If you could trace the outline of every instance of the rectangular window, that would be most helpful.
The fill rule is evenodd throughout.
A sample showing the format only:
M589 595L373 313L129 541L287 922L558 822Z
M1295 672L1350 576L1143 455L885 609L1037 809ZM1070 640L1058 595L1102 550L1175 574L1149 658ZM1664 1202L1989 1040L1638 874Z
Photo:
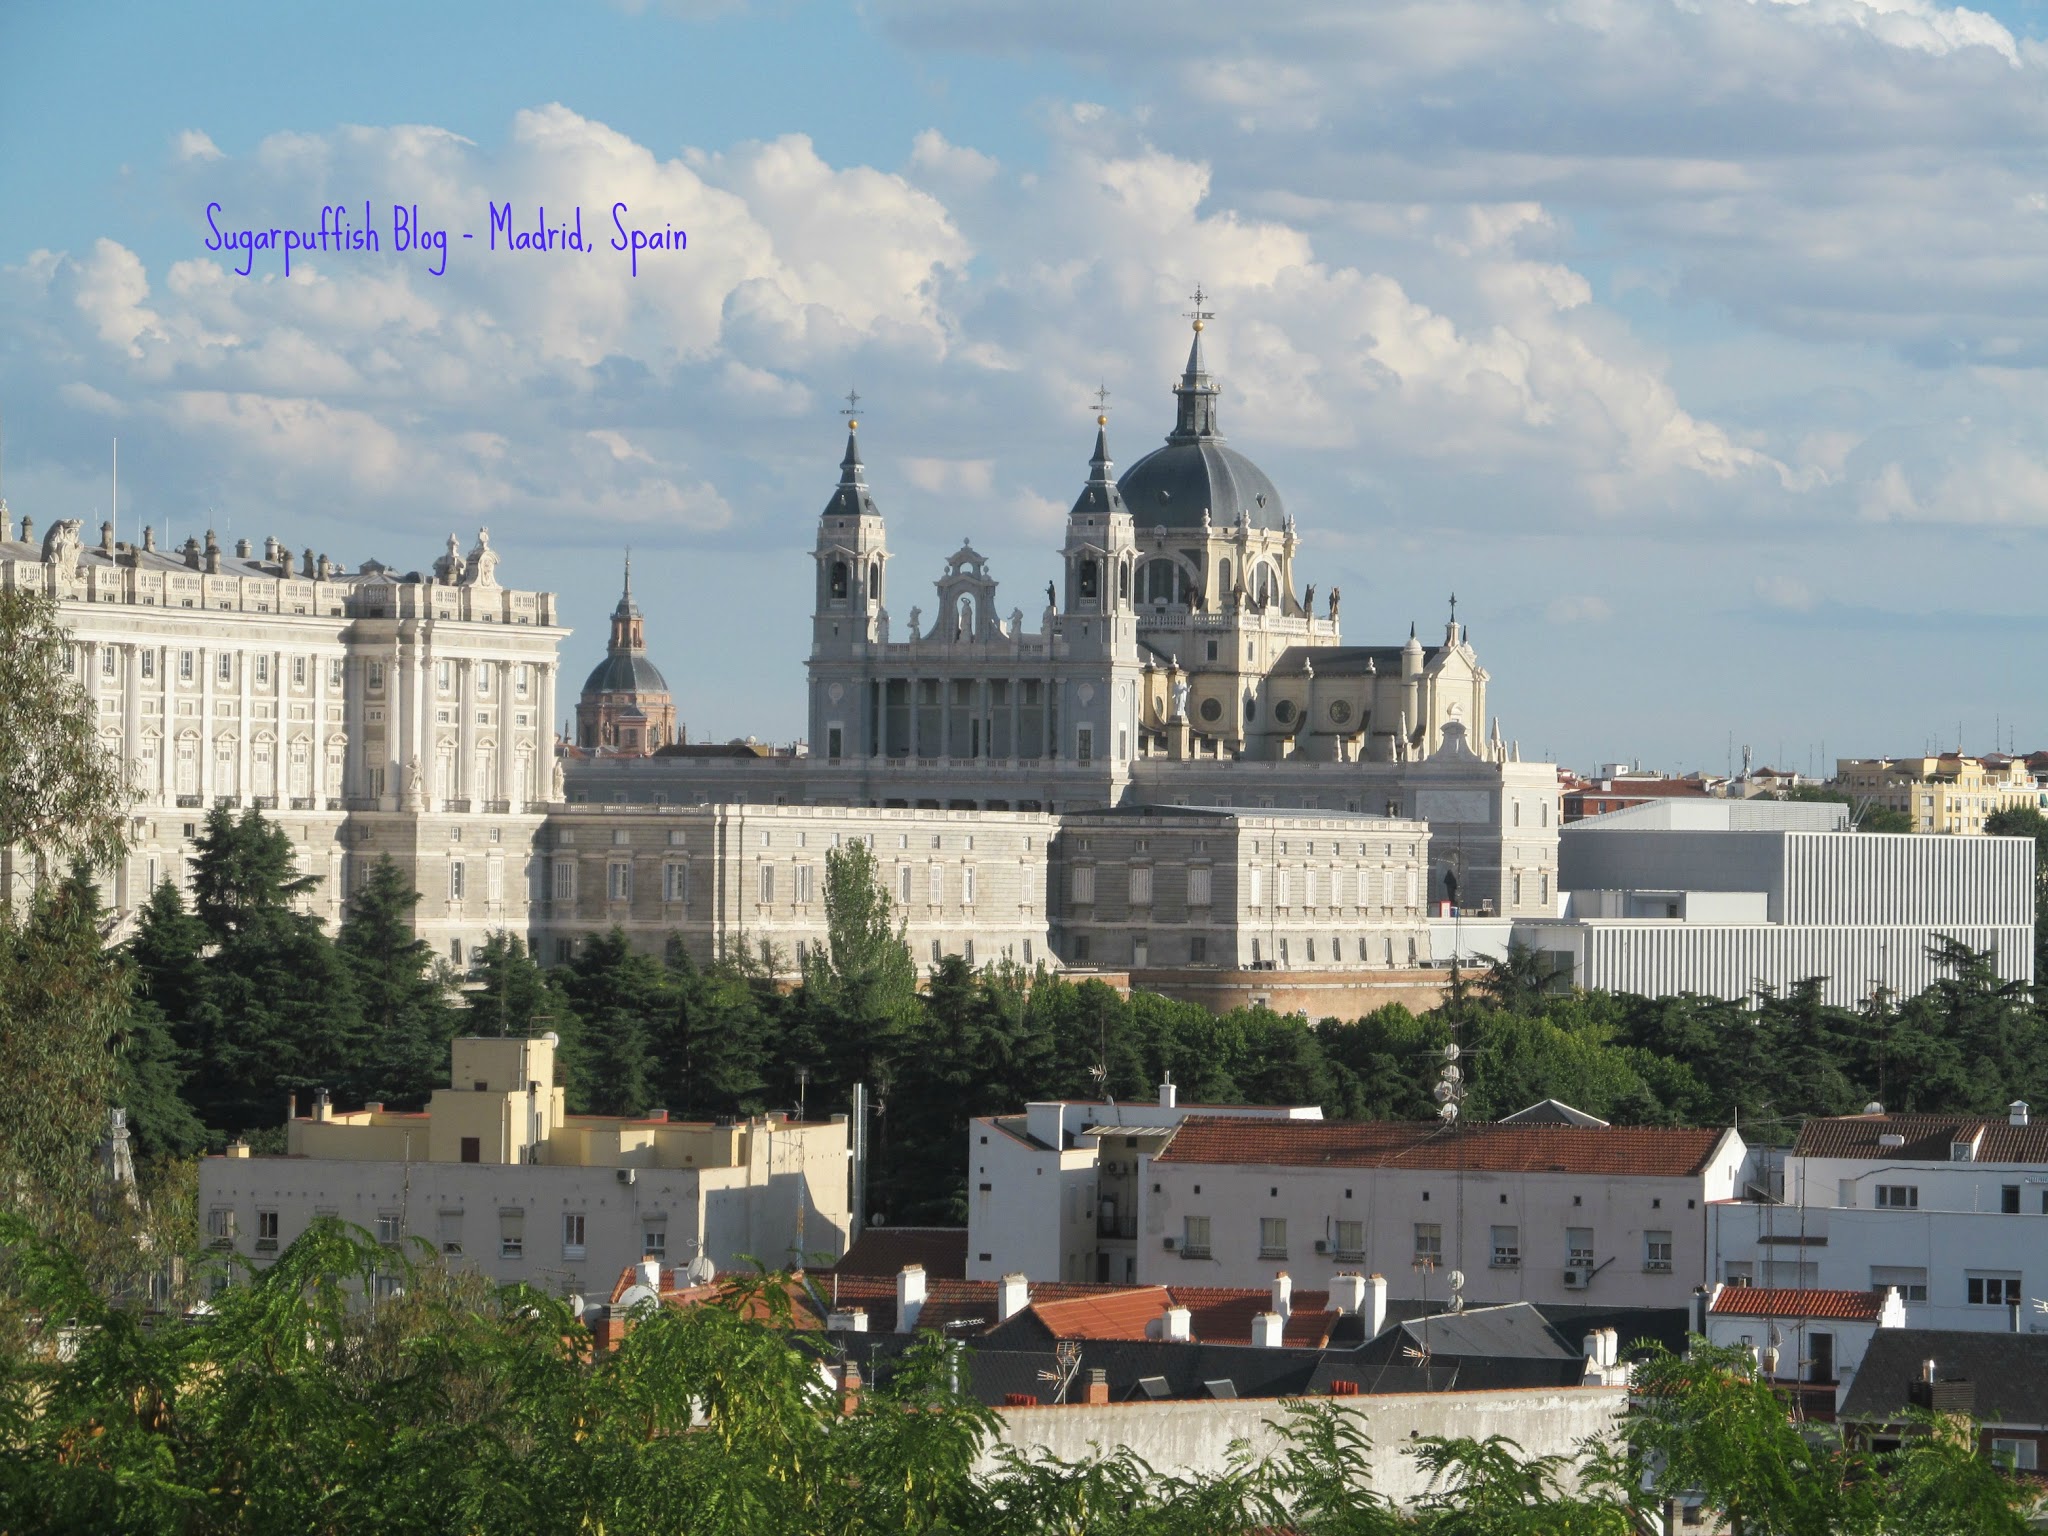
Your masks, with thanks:
M1902 1301L1909 1303L1926 1303L1928 1270L1924 1267L1872 1265L1870 1269L1870 1287L1878 1292L1891 1287L1899 1290Z
M1254 867L1248 873L1248 900L1250 906L1255 908L1263 905L1263 871Z
M1076 758L1081 765L1091 763L1093 758L1093 737L1092 728L1083 726L1077 729L1077 743Z
M500 1211L500 1257L508 1259L518 1259L523 1257L524 1211Z
M1071 941L1072 956L1075 961L1086 962L1090 959L1090 940L1088 935L1075 935Z
M279 1245L279 1213L275 1210L258 1210L256 1218L256 1252L275 1252Z
M2017 1272L1972 1272L1966 1276L1967 1303L1973 1305L2007 1305L2022 1302L2021 1277Z
M613 902L627 902L631 900L633 866L626 862L610 862L607 867L607 898Z
M374 1232L377 1243L387 1245L397 1245L401 1232L401 1216L395 1212L378 1213L374 1220Z
M586 1254L585 1241L586 1218L584 1213L572 1212L563 1215L563 1255L565 1259L582 1259Z
M1130 869L1130 901L1133 906L1149 907L1153 901L1153 869L1148 866L1140 866Z
M1284 1218L1265 1217L1259 1220L1260 1258L1285 1258L1287 1251L1287 1224Z
M688 899L688 864L670 862L663 865L663 901L671 903L685 903Z
M195 672L194 652L187 650L179 652L179 678L184 681L192 681Z
M140 670L142 678L146 680L154 679L156 675L156 651L152 648L144 648L140 654Z
M459 1209L442 1209L437 1214L437 1240L440 1251L447 1255L460 1255L462 1251L462 1230L463 1212Z
M1879 1208L1914 1209L1918 1208L1918 1186L1902 1186L1882 1185L1876 1187L1876 1204Z
M553 883L553 898L557 901L574 901L576 894L576 865L572 859L558 859L554 861L552 869Z
M305 687L307 680L307 658L303 656L295 656L292 660L292 682L295 687Z
M1198 1258L1207 1257L1211 1254L1210 1218L1203 1216L1188 1216L1184 1218L1182 1249L1184 1255Z
M1994 1465L2009 1470L2038 1471L2038 1442L2030 1438L1994 1437L1991 1443L1991 1458Z
M114 650L109 646L100 647L101 665L101 673L103 677L110 678L114 677L116 672L116 658Z
M464 898L466 883L466 863L461 860L452 860L449 865L448 895L451 901L459 901Z
M658 1260L666 1259L666 1225L656 1220L651 1220L643 1225L643 1242L642 1247L643 1257Z
M1571 1227L1567 1229L1567 1266L1575 1268L1590 1270L1594 1265L1594 1232L1591 1228Z
M976 895L976 872L974 866L969 865L962 868L961 875L961 901L964 907L975 905Z
M492 668L487 664L480 664L475 668L476 686L476 692L481 697L488 697L491 692L491 678Z
M912 871L909 865L900 865L898 869L898 902L907 906L912 898Z
M380 661L373 660L368 663L368 686L373 691L381 691L384 686L384 664Z
M1292 904L1292 877L1290 871L1283 870L1276 873L1276 904L1284 909Z
M757 877L758 887L758 901L763 904L773 903L775 896L775 873L773 865L763 864L758 867Z
M1205 866L1189 868L1187 875L1188 885L1188 904L1192 907L1210 905L1212 900L1212 868Z
M437 684L439 691L446 692L451 689L453 677L452 670L452 661L443 658L436 663Z
M1202 964L1207 962L1207 941L1205 935L1193 935L1189 941L1189 959L1191 963Z
M266 654L259 654L255 659L255 679L258 686L267 687L270 681L270 656Z
M233 654L225 651L217 657L217 677L220 682L229 682L233 680Z
M1076 905L1091 905L1095 900L1095 869L1091 866L1080 866L1071 871L1072 899Z
M2020 1186L2003 1186L2001 1190L2001 1212L2007 1214L2017 1214L2020 1210Z
M1500 1268L1518 1268L1520 1259L1518 1228L1511 1226L1494 1226L1491 1230L1491 1244L1492 1248L1491 1267Z
M793 870L794 882L794 900L800 904L809 904L814 898L814 867L807 864L800 864Z
M337 689L342 686L344 679L344 661L338 657L330 660L328 672L328 678L329 686ZM382 683L380 674L379 683Z
M472 1136L460 1137L460 1161L464 1163L480 1163L481 1142L480 1137Z
M1356 1259L1363 1257L1365 1224L1362 1220L1339 1220L1334 1223L1334 1236L1335 1252L1338 1257Z
M236 1212L230 1207L214 1207L208 1211L206 1225L207 1236L210 1243L220 1245L232 1243L236 1230Z
M929 902L933 905L942 904L944 899L944 871L942 866L935 864L928 867L928 892Z
M1672 1247L1672 1232L1650 1230L1645 1232L1644 1267L1647 1272L1669 1273L1672 1269L1673 1264Z
M1414 1227L1414 1258L1416 1263L1434 1266L1440 1262L1442 1257L1442 1232L1440 1223L1416 1223Z

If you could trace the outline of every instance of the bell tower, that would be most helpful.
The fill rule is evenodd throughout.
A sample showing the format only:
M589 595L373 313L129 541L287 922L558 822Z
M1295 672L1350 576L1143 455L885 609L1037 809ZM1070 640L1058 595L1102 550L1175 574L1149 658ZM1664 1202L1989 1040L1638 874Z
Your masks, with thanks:
M1132 615L1135 611L1136 542L1131 514L1115 482L1106 442L1107 414L1097 414L1098 432L1088 479L1069 514L1063 558L1066 572L1064 612L1075 617Z
M886 568L889 558L884 520L868 485L858 444L857 391L848 391L848 433L837 485L819 517L814 552L816 583L810 675L810 737L814 755L829 761L870 756L876 722L869 698L874 655L887 639Z

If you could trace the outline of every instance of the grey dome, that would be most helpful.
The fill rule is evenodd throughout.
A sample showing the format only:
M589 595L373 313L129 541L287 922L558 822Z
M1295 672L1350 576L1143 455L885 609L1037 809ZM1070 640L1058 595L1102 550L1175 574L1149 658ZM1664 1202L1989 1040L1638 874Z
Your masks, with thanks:
M668 692L668 686L658 668L642 653L621 651L610 654L593 670L583 688L585 697L595 693L618 693L645 694Z
M1283 531L1286 518L1278 492L1269 478L1246 457L1225 445L1220 428L1219 387L1207 368L1203 345L1202 317L1198 316L1183 377L1175 389L1178 419L1164 446L1138 460L1120 479L1117 486L1137 530L1158 526L1186 529L1200 528L1205 510L1213 526L1233 527L1243 515L1255 529Z
M1264 472L1243 455L1213 437L1191 442L1171 442L1140 459L1119 479L1118 487L1136 527L1199 528L1206 508L1212 524L1223 528L1235 524L1242 509L1255 529L1282 530L1286 519L1278 491Z

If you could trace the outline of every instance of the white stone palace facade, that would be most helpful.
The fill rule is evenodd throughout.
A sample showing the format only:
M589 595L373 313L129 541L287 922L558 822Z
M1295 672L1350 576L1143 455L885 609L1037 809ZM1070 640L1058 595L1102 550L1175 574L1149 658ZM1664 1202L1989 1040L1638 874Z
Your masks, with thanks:
M51 594L71 635L70 666L98 712L103 742L127 764L135 794L130 857L102 877L106 902L126 921L160 878L184 879L194 838L211 806L260 810L287 830L303 872L321 877L311 907L331 922L367 863L388 852L422 890L420 934L458 964L493 929L527 929L530 851L554 787L553 729L561 628L552 594L501 587L487 533L465 557L454 538L430 571L402 573L370 560L355 571L267 539L260 555L244 540L228 553L209 535L173 551L115 541L111 524L90 544L77 521L57 521L38 538L33 519L7 516L0 537L0 585ZM10 850L0 849L0 874L12 896L33 876Z

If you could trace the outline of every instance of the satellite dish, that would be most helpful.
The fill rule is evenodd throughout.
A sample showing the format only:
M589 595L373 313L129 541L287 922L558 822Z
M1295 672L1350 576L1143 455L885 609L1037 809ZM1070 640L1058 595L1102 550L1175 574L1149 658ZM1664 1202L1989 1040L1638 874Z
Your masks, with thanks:
M708 1285L716 1276L715 1266L706 1254L700 1251L690 1262L685 1270L685 1277L692 1286Z
M1454 1313L1461 1312L1464 1305L1463 1298L1454 1294L1449 1298L1448 1309Z
M615 1305L618 1309L628 1311L644 1303L658 1301L656 1293L646 1286L637 1283L626 1288L620 1295Z
M1447 1282L1449 1289L1453 1292L1461 1291L1465 1284L1465 1277L1462 1271L1454 1269L1447 1275Z
M1433 1090L1433 1096L1438 1104L1448 1104L1452 1096L1453 1091L1450 1082L1439 1082Z
M1456 1083L1462 1079L1462 1071L1456 1064L1448 1064L1442 1069L1441 1076L1445 1083Z
M1462 1052L1460 1046L1454 1042L1444 1046L1442 1050L1443 1059L1448 1062L1455 1062L1460 1059Z
M553 1049L560 1046L560 1037L555 1031L547 1031L539 1038Z

